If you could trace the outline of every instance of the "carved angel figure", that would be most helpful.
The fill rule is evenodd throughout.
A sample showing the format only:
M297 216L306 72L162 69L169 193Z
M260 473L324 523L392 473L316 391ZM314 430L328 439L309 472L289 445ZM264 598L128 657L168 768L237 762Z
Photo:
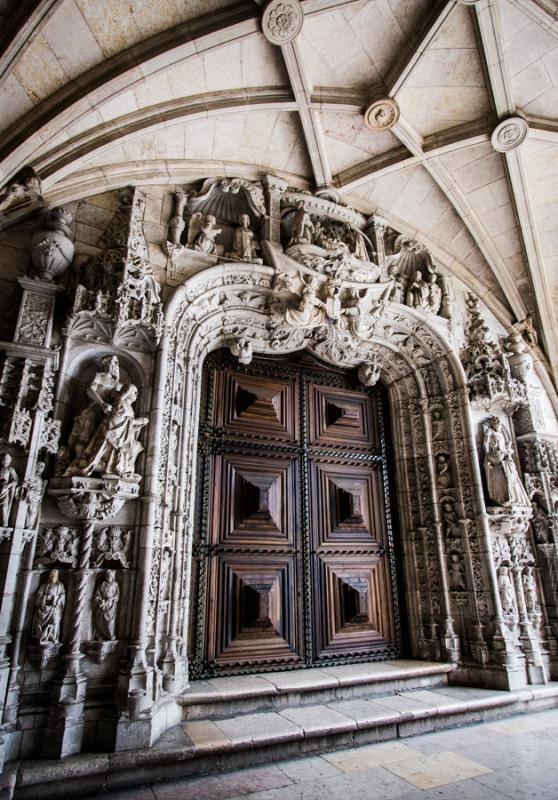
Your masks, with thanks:
M234 260L253 262L257 259L257 252L260 248L255 232L250 228L250 218L248 214L241 214L239 217L239 224L234 233L232 252L228 256Z
M212 256L216 250L215 238L222 232L222 229L216 228L216 218L212 215L206 215L201 226L200 230L195 237L193 244L193 249Z
M114 570L107 570L105 579L98 587L95 592L93 599L93 613L95 632L95 637L100 640L114 640L116 627L117 612L120 595L120 591L119 586L116 580L116 574Z
M7 453L3 453L0 457L0 524L4 527L9 526L11 510L19 480L19 476L12 466L12 456Z
M299 302L295 308L287 307L285 311L285 321L291 326L295 328L315 328L325 323L326 305L317 295L319 283L318 279L313 278L304 288Z
M65 475L71 475L79 472L81 467L85 465L88 455L98 447L98 439L103 437L103 419L112 409L112 403L115 396L121 389L119 363L116 356L111 355L101 358L101 369L95 375L91 384L87 390L88 403L75 420L68 441L69 448L75 453L76 458L65 471Z
M448 570L450 584L450 588L455 591L466 591L467 583L464 568L459 556L455 553L450 556L450 562Z
M489 498L499 506L509 506L514 505L529 506L530 502L517 471L513 458L511 442L502 425L499 417L493 416L484 427L483 447L484 451L484 466Z
M32 627L32 635L42 644L59 643L60 630L65 604L65 590L63 585L59 580L59 574L56 568L49 572L47 581L40 586L36 593L34 617Z
M139 432L149 421L147 417L136 419L133 405L137 398L138 393L137 388L133 383L124 386L118 395L103 427L103 436L96 450L91 453L92 458L83 471L84 475L98 474L119 477L135 480L139 477L134 474L134 464L143 447L137 437Z

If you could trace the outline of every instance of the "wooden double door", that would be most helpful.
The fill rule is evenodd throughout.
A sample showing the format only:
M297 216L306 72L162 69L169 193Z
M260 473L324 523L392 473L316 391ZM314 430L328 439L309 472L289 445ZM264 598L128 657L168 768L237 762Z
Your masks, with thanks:
M399 648L393 550L387 490L387 472L383 414L385 405L382 388L364 389L352 374L325 367L309 356L256 358L247 368L239 365L224 350L209 356L205 365L199 443L198 511L194 545L190 654L193 676L232 674L275 668L383 659L398 656Z

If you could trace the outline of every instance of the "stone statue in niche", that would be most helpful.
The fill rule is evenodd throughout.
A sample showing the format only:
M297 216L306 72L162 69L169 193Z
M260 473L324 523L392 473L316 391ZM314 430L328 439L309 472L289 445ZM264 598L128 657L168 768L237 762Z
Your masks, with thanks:
M434 314L438 315L442 304L442 290L438 283L438 275L434 272L429 275L428 286L428 290L429 294L428 299L430 311Z
M455 591L466 591L467 585L466 577L464 568L459 556L455 553L450 556L450 562L448 570L450 584L450 588Z
M20 173L15 179L8 183L0 193L0 214L3 214L13 207L29 203L42 198L42 188L40 179L29 167Z
M515 617L516 615L515 596L511 579L509 575L509 568L502 566L498 570L498 585L502 608L502 611L505 616Z
M13 460L11 455L7 453L0 454L0 523L2 527L8 527L10 523L10 516L12 507L19 481L19 477L12 465Z
M215 239L223 230L216 227L216 218L212 215L206 215L203 219L200 229L193 241L193 249L208 255L214 255L216 251Z
M439 455L437 458L436 467L438 488L443 489L448 489L450 485L451 475L450 477L449 463L446 455Z
M513 457L511 442L498 416L492 416L484 427L483 443L484 457L484 466L489 498L499 506L530 506L529 498L520 479Z
M406 293L405 302L407 306L420 310L425 310L430 308L429 295L429 285L422 279L422 275L420 271L416 271L413 280L409 286Z
M348 223L345 223L343 229L344 230L343 241L348 247L350 252L358 259L364 261L369 261L369 257L366 245L366 240L363 234Z
M405 283L401 274L401 269L398 264L393 264L388 270L388 275L392 281L392 286L390 294L390 299L396 303L403 304L405 295Z
M63 585L59 580L59 574L57 568L49 571L47 581L41 585L37 591L35 601L35 608L32 627L32 636L42 644L58 643L60 639L60 630L65 604L65 590Z
M543 508L538 500L534 499L532 502L533 512L532 524L534 532L534 536L536 544L548 544L550 540L550 530L548 518Z
M318 293L320 282L318 278L311 278L310 282L306 283L302 291L302 295L295 307L287 307L285 311L285 320L287 324L294 328L311 329L324 324L326 320L326 304L318 297Z
M522 582L525 599L526 608L529 613L535 613L538 611L537 588L535 578L533 572L533 567L529 566L524 568L522 579Z
M119 585L116 579L116 572L110 568L106 573L105 579L100 583L95 592L93 599L93 609L94 631L95 639L115 641L117 615L120 593Z
M295 206L295 211L291 229L290 239L287 246L288 248L294 245L305 244L311 244L313 240L314 229L314 225L306 211L303 201L298 201Z
M178 191L174 193L175 205L175 212L169 223L168 234L168 241L173 245L180 245L182 236L186 223L184 217L184 212L188 199L188 193Z
M131 480L139 480L140 476L134 473L135 462L143 447L138 440L139 431L150 421L147 417L136 418L133 406L138 396L137 387L133 384L126 384L118 394L99 431L99 437L95 437L97 448L87 448L92 457L83 470L83 474L89 476L97 474L110 477L119 477Z
M434 409L431 414L432 434L433 439L436 440L443 438L444 434L445 425L444 420L442 413L439 409Z
M87 390L88 403L75 419L68 441L68 448L75 457L66 470L65 475L78 474L87 464L90 455L98 446L98 440L103 436L101 423L112 410L112 403L116 395L121 390L119 361L116 356L110 355L101 358L101 367L94 377L92 382Z
M235 231L233 240L232 251L226 255L236 261L243 261L255 263L263 263L261 259L257 258L257 252L260 248L256 235L250 226L250 218L248 214L240 214L238 222L238 226Z
M27 501L27 511L25 527L29 529L34 529L38 521L40 506L42 501L45 485L42 477L46 464L42 461L38 461L36 465L34 474L24 485L25 498Z

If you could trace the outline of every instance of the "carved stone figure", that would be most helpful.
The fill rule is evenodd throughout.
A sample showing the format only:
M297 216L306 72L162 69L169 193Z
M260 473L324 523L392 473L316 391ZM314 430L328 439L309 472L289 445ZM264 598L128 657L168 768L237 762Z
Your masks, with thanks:
M98 567L102 565L104 561L118 561L125 568L130 567L128 555L130 547L131 531L125 531L118 526L114 526L101 529L98 534L93 553L92 560L93 566Z
M445 425L444 420L442 413L439 409L434 409L431 416L432 432L432 436L434 440L438 440L443 438Z
M522 582L526 606L528 613L536 613L538 609L537 588L535 578L533 572L533 567L528 566L524 568Z
M335 322L336 321L340 320L342 313L342 307L340 295L340 287L333 282L329 282L326 291L325 310L327 318Z
M466 591L467 587L467 582L464 567L458 555L454 553L450 557L450 562L448 570L450 584L450 588L455 591Z
M364 363L359 367L358 374L359 379L365 386L372 387L376 385L380 379L381 375L381 370L383 365L383 361L378 354L374 354L373 359L371 363Z
M287 247L299 244L311 244L313 240L314 225L305 210L304 201L298 201L295 206L295 211L292 223L289 241Z
M506 567L500 567L498 570L498 585L502 608L502 612L506 616L516 617L515 596L511 579L509 575L509 569Z
M317 297L319 282L317 278L312 278L310 282L303 288L302 295L295 308L287 307L285 311L285 321L292 327L296 328L309 329L317 327L325 323L326 315L326 304Z
M436 467L438 488L445 489L449 488L451 479L449 464L447 457L443 455L439 455L437 458Z
M74 567L77 565L77 552L79 539L75 531L71 528L65 525L60 525L54 528L45 528L40 531L35 559L35 567L39 568L55 564L63 565Z
M393 264L388 270L388 274L392 281L392 287L390 295L390 300L393 302L402 304L404 300L405 283L401 274L401 269L397 264Z
M180 245L181 237L185 227L184 212L185 207L188 200L188 194L178 191L174 194L175 204L175 212L169 223L168 232L168 241L174 245Z
M428 293L429 291L428 299L430 311L437 315L440 310L442 302L442 290L438 283L438 277L436 273L430 273L428 280Z
M533 526L535 542L538 544L547 544L550 540L550 531L548 518L544 510L536 499L532 501L533 511L532 526Z
M344 231L343 240L348 246L351 253L358 259L364 261L368 261L369 257L366 245L366 241L364 235L358 230L352 227L349 223L344 223Z
M245 338L239 338L231 344L230 349L232 355L238 358L239 363L243 365L247 365L251 363L253 356L253 351L251 342Z
M484 451L484 465L489 498L499 506L510 506L514 505L529 506L530 502L519 476L513 458L511 443L502 425L499 417L493 416L484 427L483 447Z
M527 316L522 320L515 323L511 326L511 330L516 334L522 336L525 342L532 347L536 346L538 342L538 336L533 324L532 315L527 313Z
M58 569L54 569L49 572L47 581L40 586L36 593L34 617L32 627L32 636L42 644L55 643L60 642L60 630L65 604L65 590L63 585L59 580Z
M12 207L41 198L41 182L38 177L32 170L28 169L15 179L6 185L4 189L0 192L0 214L2 214Z
M26 483L24 487L25 491L25 495L27 502L27 513L25 527L29 529L34 529L37 525L40 507L44 491L44 481L42 477L46 464L42 461L38 461L35 469L35 473Z
M114 570L107 570L105 579L98 587L95 592L93 599L93 613L95 633L96 638L102 640L114 640L116 627L118 604L119 604L120 592L119 586L116 580L116 574Z
M405 301L406 305L421 310L425 310L429 308L429 287L423 279L420 271L416 271L413 280L407 290Z
M257 252L260 248L255 232L250 228L250 218L248 214L241 214L239 217L239 224L235 231L233 241L233 246L229 257L237 261L244 261L256 263L261 263L261 259L257 259Z
M19 481L19 477L15 469L11 466L13 460L11 455L7 453L3 453L0 457L0 524L4 527L8 527L10 523L10 515L16 491Z
M101 369L96 374L86 393L90 401L75 419L68 441L69 448L77 456L65 472L66 475L76 474L86 465L89 454L97 448L99 439L103 437L103 427L101 423L112 410L112 404L116 395L121 390L119 362L116 356L109 355L101 359Z
M216 248L215 239L223 230L216 227L216 218L212 215L206 215L202 223L200 231L197 234L193 243L193 249L209 255L215 254Z
M139 432L149 421L148 417L136 419L133 405L137 399L138 391L134 384L127 384L118 394L102 428L102 437L99 437L97 450L88 449L91 454L91 459L84 469L82 474L87 475L99 474L114 477L120 477L137 481L140 477L134 474L134 467L136 459L143 448L137 437Z

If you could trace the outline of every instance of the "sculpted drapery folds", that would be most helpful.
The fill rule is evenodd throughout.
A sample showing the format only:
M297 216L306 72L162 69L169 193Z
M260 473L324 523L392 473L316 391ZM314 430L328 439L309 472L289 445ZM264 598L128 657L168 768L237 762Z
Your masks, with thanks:
M484 464L489 498L499 506L508 506L517 505L530 507L530 501L519 476L513 458L512 446L499 417L493 416L484 427L483 445L484 453Z
M93 598L95 635L98 639L111 641L115 639L115 635L118 605L120 597L120 591L119 586L116 580L116 574L114 570L107 570L105 578L98 587Z
M66 599L64 586L59 580L59 574L57 568L49 571L47 581L41 585L37 591L35 601L35 609L32 628L32 635L41 644L59 643L60 639L60 630Z
M10 515L14 499L19 482L19 477L15 469L11 466L13 460L10 454L5 453L0 456L0 524L5 527L9 526L10 522Z

